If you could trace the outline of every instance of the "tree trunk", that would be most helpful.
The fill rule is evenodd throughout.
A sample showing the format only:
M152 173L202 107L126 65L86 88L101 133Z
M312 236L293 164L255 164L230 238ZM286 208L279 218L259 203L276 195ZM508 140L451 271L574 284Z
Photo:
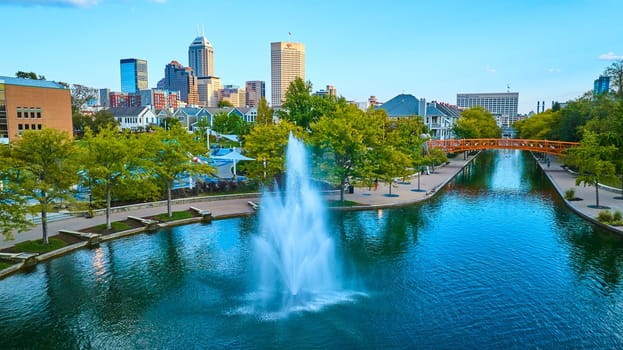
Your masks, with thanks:
M106 191L106 226L108 230L112 229L111 220L111 188L110 184L107 184Z
M167 182L167 213L169 218L172 217L172 208L171 201L172 203L171 192L171 188L172 186L170 182Z
M47 202L45 194L45 192L42 193L44 200L45 201L41 202L40 201L41 207L41 214L42 236L42 240L45 245L49 244L48 236L47 217Z
M342 180L340 184L340 199L341 203L344 203L344 190L345 182Z
M595 181L596 197L596 207L598 208L600 207L599 203L598 184L599 184L597 180Z

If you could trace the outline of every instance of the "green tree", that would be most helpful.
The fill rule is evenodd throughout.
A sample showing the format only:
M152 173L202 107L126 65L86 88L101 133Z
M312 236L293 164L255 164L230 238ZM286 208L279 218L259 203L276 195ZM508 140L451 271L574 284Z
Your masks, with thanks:
M617 88L616 93L619 98L623 98L623 60L619 60L615 62L605 69L604 74L610 77L613 86Z
M615 166L611 159L616 151L616 147L612 145L605 146L600 144L598 134L590 131L586 130L583 138L578 147L569 149L566 159L566 163L577 167L580 174L576 179L576 186L582 183L586 186L588 184L595 186L596 202L595 206L599 209L599 181L606 178L614 176L615 172Z
M565 108L561 108L558 122L552 129L552 135L561 141L577 142L581 140L581 130L582 128L590 118L590 114L592 102L592 94L586 94L581 97L568 103Z
M557 139L553 132L560 120L560 112L555 112L551 109L539 114L534 115L528 118L515 122L513 126L518 133L520 138L527 139L548 140Z
M27 219L26 215L28 211L25 198L18 183L19 168L15 167L10 156L10 148L6 145L0 145L0 233L7 239L14 239L13 231L22 232L32 225Z
M174 117L168 117L161 120L161 124L159 126L164 129L167 130L171 129L172 128L177 125L177 126L181 126L180 120Z
M311 82L304 82L299 76L295 80L290 83L285 95L285 100L282 104L282 109L278 112L280 119L287 120L304 129L308 129L311 123L318 120L322 112L313 109L312 96L311 94L312 88Z
M372 119L354 105L339 106L337 111L330 116L322 116L318 121L311 124L312 136L318 167L329 182L338 186L340 190L340 200L344 201L344 188L346 180L357 175L357 169L364 164L364 158L369 144L376 143L374 138L378 129L371 123Z
M256 118L255 125L270 125L274 124L273 119L274 111L268 104L267 100L263 96L259 102L257 109L257 114Z
M214 115L213 124L212 126L215 131L224 134L228 134L243 135L248 133L250 126L238 115L234 113L229 113L225 111L221 111Z
M195 138L183 128L178 125L174 125L169 131L160 128L153 134L142 134L149 139L147 147L151 152L148 158L150 161L147 167L153 174L156 180L161 183L166 190L167 206L167 215L172 218L172 206L171 208L172 196L171 192L175 180L183 176L192 176L196 174L206 174L210 173L212 169L205 164L193 163L191 158L193 154L203 153L204 148L203 143L196 142Z
M499 138L501 135L501 130L497 125L494 116L489 112L480 106L476 106L468 109L462 112L461 115L453 127L453 131L457 138L471 139L472 138Z
M41 75L37 75L36 73L32 72L27 72L19 71L17 72L16 73L16 77L19 78L25 79L40 80L46 80L45 76Z
M111 219L110 215L113 193L122 186L123 182L129 182L132 178L148 175L141 171L141 167L144 147L128 132L120 133L117 127L111 125L102 129L97 135L87 127L81 144L80 161L83 177L88 181L91 193L97 198L100 192L105 202L106 214L106 228L111 229ZM149 186L142 186L142 191L148 191Z
M22 190L39 203L40 207L42 231L42 241L48 245L48 230L47 215L50 205L56 200L67 197L70 188L77 183L78 176L77 171L76 150L75 145L67 133L49 128L38 131L25 131L22 137L13 142L11 155L19 169L19 175L16 181Z
M282 121L276 124L256 125L245 138L244 149L250 157L255 158L255 161L247 162L244 166L246 175L251 179L255 179L266 185L270 185L284 174L285 168L285 151L290 132L300 139L303 139L304 134L301 128L288 121Z

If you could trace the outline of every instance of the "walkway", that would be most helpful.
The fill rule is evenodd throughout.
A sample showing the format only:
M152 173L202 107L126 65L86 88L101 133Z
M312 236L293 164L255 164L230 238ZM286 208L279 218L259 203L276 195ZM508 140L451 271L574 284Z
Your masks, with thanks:
M426 190L421 192L411 191L418 188L417 176L408 179L406 183L399 183L393 188L391 193L398 196L387 196L389 189L387 184L379 183L378 190L357 187L352 194L345 193L345 199L356 202L368 207L386 207L406 205L430 198L472 160L473 156L468 157L465 161L461 155L450 160L450 164L435 168L435 172L428 175L422 175L420 179L420 189ZM538 163L552 181L562 196L567 189L575 189L575 195L584 200L567 202L572 209L587 218L594 219L602 209L594 209L587 206L595 204L595 189L591 186L575 186L575 176L562 168L558 158L549 156L551 161L550 166L545 163ZM217 200L206 196L206 201L189 204L179 204L173 206L173 211L187 210L191 205L200 209L211 211L214 218L251 214L253 210L248 203L249 199L233 199ZM93 218L76 217L48 223L50 236L56 235L60 229L77 230L105 223L105 216L99 215ZM147 217L166 212L166 205L157 207L145 208L122 212L112 214L111 221L126 220L128 215L143 217ZM15 240L7 241L0 238L0 250L9 247L19 242L41 238L41 228L39 224L27 231L16 235ZM623 212L623 200L614 199L617 194L600 189L600 205L609 206L612 213L617 210ZM340 194L332 194L329 199L338 199ZM623 234L623 227L615 228Z

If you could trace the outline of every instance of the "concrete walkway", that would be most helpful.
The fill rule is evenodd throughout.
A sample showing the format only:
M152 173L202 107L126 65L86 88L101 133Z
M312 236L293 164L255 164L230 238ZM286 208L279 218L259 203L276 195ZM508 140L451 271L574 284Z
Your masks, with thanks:
M563 168L561 160L557 157L547 155L550 160L549 167L547 162L539 162L539 164L564 200L564 192L572 188L575 192L575 197L582 199L577 201L565 201L568 206L579 215L589 220L601 225L595 219L601 211L607 210L604 208L594 208L596 201L596 193L594 185L576 185L576 175ZM623 194L613 192L600 188L599 191L599 206L608 208L611 213L618 211L623 213L623 199L615 199L615 197L622 197ZM609 229L617 231L623 234L623 226L608 226Z
M345 193L345 199L359 203L363 206L386 207L406 205L427 199L431 197L465 167L475 156L470 156L465 160L461 154L450 160L449 164L436 168L433 174L420 176L420 186L421 192L413 191L418 188L418 179L415 175L404 182L392 185L392 196L388 196L389 192L388 184L379 182L377 190L357 186L352 194ZM576 196L583 199L582 201L566 201L570 208L586 218L592 220L603 210L587 207L595 204L595 188L591 186L575 186L575 175L562 168L558 158L550 158L551 162L549 168L546 163L539 163L562 196L566 190L574 188ZM215 219L240 215L247 215L255 212L248 204L249 198L217 200L207 196L205 201L188 204L173 205L173 211L180 211L187 210L191 206L204 210L210 210ZM99 215L92 218L77 217L48 223L49 235L54 236L62 229L75 231L105 223L105 216ZM111 221L119 221L127 219L128 215L139 217L148 217L166 212L166 205L112 213ZM19 242L41 238L42 233L41 226L37 225L25 232L16 234L14 240L9 240L0 239L0 250L9 247ZM613 199L621 195L600 189L600 205L610 207L613 213L617 210L623 212L623 200ZM338 199L340 194L331 194L329 199ZM610 227L623 233L623 227Z

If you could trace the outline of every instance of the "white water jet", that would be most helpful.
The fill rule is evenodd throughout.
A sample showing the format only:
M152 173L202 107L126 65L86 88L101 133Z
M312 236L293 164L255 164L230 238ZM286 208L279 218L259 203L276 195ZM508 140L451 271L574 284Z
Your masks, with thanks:
M283 193L264 193L261 200L260 219L261 234L255 239L255 260L258 273L257 299L263 303L262 308L267 309L284 311L315 310L323 305L337 302L344 297L341 284L339 280L340 270L336 258L334 241L327 233L325 216L326 212L321 196L311 183L306 149L303 143L290 135L287 148L286 161L286 183Z

